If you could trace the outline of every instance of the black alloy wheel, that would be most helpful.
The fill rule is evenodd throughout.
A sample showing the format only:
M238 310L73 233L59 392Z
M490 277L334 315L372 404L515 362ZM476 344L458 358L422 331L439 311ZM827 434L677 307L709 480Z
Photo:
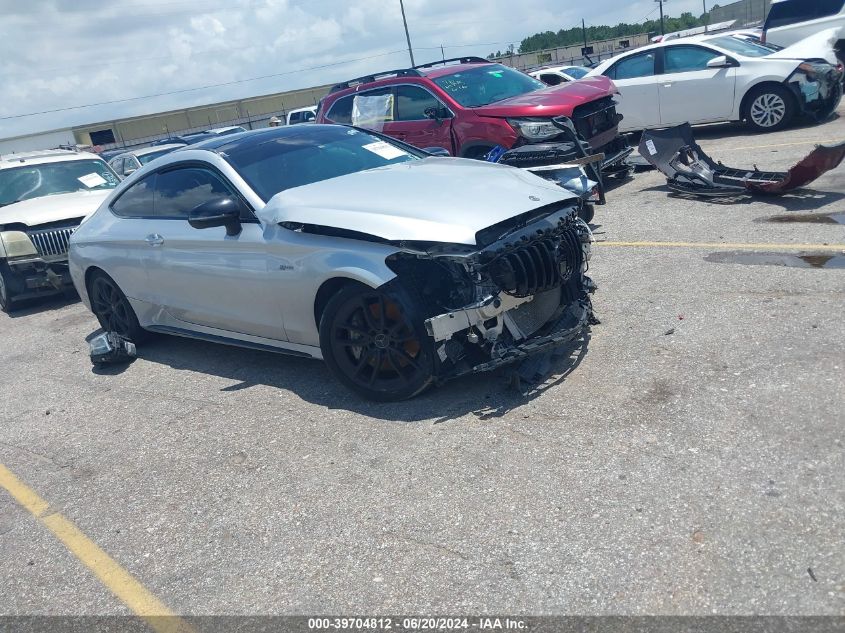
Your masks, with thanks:
M422 330L422 323L413 323L397 299L384 292L357 283L346 286L330 300L322 316L320 327L320 342L324 358L332 373L345 385L365 398L380 401L397 401L410 398L420 393L433 383L434 369L432 343Z
M138 342L144 338L145 331L141 328L133 309L127 298L113 280L103 273L96 273L89 283L89 295L91 303L92 311L105 331L114 332L134 342Z

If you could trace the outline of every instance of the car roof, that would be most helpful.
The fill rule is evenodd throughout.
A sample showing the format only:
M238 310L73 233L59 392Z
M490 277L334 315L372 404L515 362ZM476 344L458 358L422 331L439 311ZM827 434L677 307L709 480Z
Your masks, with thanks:
M373 87L422 79L434 79L486 65L502 65L497 62L492 62L480 59L476 61L469 61L470 58L461 58L460 63L452 63L459 60L445 60L442 66L439 62L435 62L430 66L426 65L405 69L400 69L380 74L376 73L336 85L329 93L328 98L333 99Z
M69 150L40 150L10 154L0 155L0 169L5 169L19 167L23 164L40 164L71 161L74 160L103 160L95 154L87 152L77 152Z
M303 126L289 126L269 127L216 137L191 145L187 145L174 151L169 155L176 156L186 151L205 150L222 154L246 150L277 138L291 137L317 133L322 130L349 130L348 126L332 124L315 124Z
M315 111L318 107L315 105L313 106L309 106L290 110L287 115L300 112L312 111Z
M174 143L170 144L166 144L141 148L127 151L126 154L132 154L136 156L141 156L169 149L174 149L186 146L186 143Z

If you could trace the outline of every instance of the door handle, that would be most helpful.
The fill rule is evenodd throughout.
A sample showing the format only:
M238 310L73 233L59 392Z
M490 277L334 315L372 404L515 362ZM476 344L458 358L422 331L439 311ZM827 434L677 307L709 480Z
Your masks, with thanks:
M673 82L664 82L663 85L663 87L669 88L673 86Z
M161 235L157 234L149 234L145 239L146 243L150 246L160 246L164 244L164 239Z

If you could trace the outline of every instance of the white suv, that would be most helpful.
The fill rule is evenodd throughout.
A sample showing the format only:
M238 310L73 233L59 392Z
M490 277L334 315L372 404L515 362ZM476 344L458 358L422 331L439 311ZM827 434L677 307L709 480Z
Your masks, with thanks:
M61 150L49 150L17 154L0 155L0 309L8 312L15 300L42 294L62 291L71 284L67 263L68 240L85 217L93 212L121 180L102 159L90 153Z
M786 47L822 31L833 29L838 30L837 42L845 41L845 0L780 0L772 3L763 28L764 42ZM838 44L837 50L842 51L842 45Z

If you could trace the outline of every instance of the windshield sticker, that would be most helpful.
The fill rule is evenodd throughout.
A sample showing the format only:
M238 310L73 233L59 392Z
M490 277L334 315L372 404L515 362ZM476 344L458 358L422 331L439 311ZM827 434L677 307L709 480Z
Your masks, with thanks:
M653 140L649 139L646 143L646 146L649 152L652 156L657 154L657 149Z
M77 178L80 182L88 188L92 188L100 186L107 183L107 182L100 174L96 173L91 173Z
M397 158L408 155L406 152L383 141L379 141L362 146L363 148L387 160L391 160Z

